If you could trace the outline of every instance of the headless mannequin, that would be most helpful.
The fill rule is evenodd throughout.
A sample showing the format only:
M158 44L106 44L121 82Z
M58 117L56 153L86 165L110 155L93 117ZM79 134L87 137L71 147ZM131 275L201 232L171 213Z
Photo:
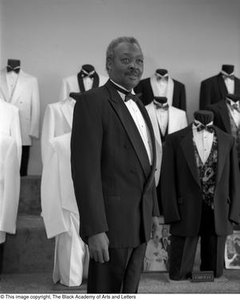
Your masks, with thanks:
M158 69L156 70L156 74L157 74L161 76L163 76L167 74L169 72L165 69Z
M199 110L194 113L194 116L195 120L196 120L205 125L206 125L213 121L214 117L214 116L213 112L204 110Z
M234 66L232 65L224 65L226 64L222 65L222 71L223 71L230 75L231 74L234 72Z
M10 72L10 70L19 71L20 69L20 60L14 59L8 59L7 64L7 68Z
M95 88L99 86L99 76L96 72L94 67L92 65L88 64L84 64L81 69L77 76L78 77L78 81L80 92L84 92L92 88Z
M167 103L167 97L154 97L154 101L155 99L158 103L163 104Z
M234 94L228 94L227 93L226 98L232 100L234 102L236 102L240 100L240 95Z

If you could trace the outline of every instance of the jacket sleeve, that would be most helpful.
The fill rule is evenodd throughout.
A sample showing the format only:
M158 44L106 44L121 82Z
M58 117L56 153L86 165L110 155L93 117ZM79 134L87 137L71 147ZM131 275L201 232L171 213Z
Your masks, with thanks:
M74 111L72 132L71 141L71 165L74 188L80 216L80 233L82 238L86 243L88 237L95 234L108 231L108 227L105 212L105 208L102 190L101 175L101 154L103 134L103 130L100 112L99 102L89 97L87 99L82 93L77 101L75 105Z
M45 111L44 117L43 120L41 138L41 151L42 161L44 164L44 160L46 155L46 149L48 149L49 140L54 137L55 128L54 127L55 122L54 119L54 115L52 109L50 105L48 105Z
M32 101L31 110L31 120L29 132L29 135L35 138L39 138L39 134L40 118L40 108L39 91L37 78L35 78L33 79L32 88L32 93L31 97Z
M178 208L177 195L177 191L176 168L176 155L173 144L172 140L166 138L166 140L163 148L163 152L162 167L160 180L161 188L161 198L160 196L162 202L163 212L164 219L166 223L170 223L175 222L181 220Z
M229 187L230 193L230 208L229 217L230 221L234 222L235 223L240 224L240 176L238 164L237 155L236 151L235 140L234 140L230 155L230 183L230 189Z

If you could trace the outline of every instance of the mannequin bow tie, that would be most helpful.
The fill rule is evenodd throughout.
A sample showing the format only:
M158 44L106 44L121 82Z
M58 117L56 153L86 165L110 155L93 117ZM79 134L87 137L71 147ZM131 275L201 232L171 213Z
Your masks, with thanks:
M84 78L88 77L92 79L94 78L95 70L94 70L90 72L89 73L82 69L81 72L81 77Z
M20 66L14 67L12 67L8 65L7 68L7 72L11 72L12 71L18 74L20 70Z
M233 75L222 74L224 80L225 79L229 79L234 80L235 76L232 74Z
M157 81L164 80L166 80L167 81L169 76L167 75L169 74L163 75L163 76L157 73L156 74Z
M165 103L160 103L156 101L154 101L154 103L158 109L162 109L167 111L169 109L169 105Z
M240 108L238 104L236 103L232 104L231 101L227 100L227 102L230 106L232 110L236 110L236 111L240 112Z
M211 133L215 132L214 131L214 129L213 125L205 125L201 123L195 123L194 121L194 125L198 128L196 128L198 132L204 130L204 129Z

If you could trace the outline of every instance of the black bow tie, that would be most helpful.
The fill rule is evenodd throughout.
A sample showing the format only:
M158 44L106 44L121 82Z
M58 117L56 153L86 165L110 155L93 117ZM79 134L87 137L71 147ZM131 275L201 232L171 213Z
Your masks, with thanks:
M89 78L93 79L94 78L95 70L92 71L88 73L88 72L82 69L80 72L80 76L83 78L89 77Z
M236 111L240 112L240 108L238 104L237 103L233 103L233 105L230 100L227 100L227 102L230 106L232 110L236 110ZM237 102L239 102L238 100Z
M12 67L8 65L7 68L7 72L12 72L12 71L18 74L20 70L20 66Z
M166 112L169 108L169 105L165 103L160 103L154 100L154 103L158 109L166 110Z
M211 133L215 132L214 131L214 129L213 125L207 125L196 123L194 121L194 125L198 128L196 128L198 132L204 130L204 129L210 132Z
M227 79L229 79L234 80L235 76L233 74L231 75L226 74L222 74L224 80Z
M132 93L131 91L128 91L118 86L111 81L110 81L115 88L117 90L125 95L125 97L124 101L126 102L130 100L132 100L136 102L137 102L139 98L137 97L141 94L137 94L137 95Z
M157 81L159 81L163 79L167 81L168 79L168 75L163 75L163 76L157 73L156 74Z

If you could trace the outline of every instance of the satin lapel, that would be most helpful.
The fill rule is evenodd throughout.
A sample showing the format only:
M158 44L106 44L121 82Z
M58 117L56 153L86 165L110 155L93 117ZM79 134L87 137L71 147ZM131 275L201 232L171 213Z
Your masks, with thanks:
M72 107L68 100L67 98L63 103L60 103L60 108L70 127L71 129L72 127L73 111L73 105Z
M234 80L234 93L239 95L240 93L240 84L239 79L235 77Z
M172 106L169 106L168 121L168 134L170 134L174 132L175 131L176 131L177 126L175 126L176 122L178 121L177 117L174 116L174 109L173 111Z
M200 187L201 187L201 183L200 182L197 168L195 155L194 153L193 140L192 127L193 126L189 125L187 133L183 138L181 142L181 146L187 163L195 180Z
M78 83L79 87L79 91L82 93L85 92L85 87L84 86L83 79L80 72L77 74Z
M227 104L226 104L225 100L219 103L220 115L221 113L222 120L226 129L226 132L230 134L231 134L231 127L229 115L228 110Z
M150 84L153 92L153 96L159 96L159 92L157 86L157 81L155 76L153 75L154 76L150 77Z
M19 75L17 79L15 87L12 94L11 101L10 99L11 104L15 104L17 101L19 97L19 95L20 95L25 83L25 75L23 71L21 70L20 69Z
M93 76L93 83L92 88L95 88L99 87L99 75L95 72Z
M229 148L226 147L227 144L225 140L226 138L224 134L216 127L215 128L216 133L217 137L218 149L218 154L217 171L216 184L218 183L221 177L221 175L223 171L223 169L228 151Z
M133 146L133 147L145 173L146 177L149 176L150 172L150 166L147 153L144 144L137 128L134 121L131 116L126 106L117 91L113 88L109 82L105 85L110 93L110 97L109 101L119 118Z
M228 92L226 86L226 85L223 78L222 79L222 75L221 73L217 76L217 80L219 88L221 92L221 96L223 99Z
M0 83L0 88L2 93L4 97L4 100L8 102L10 101L10 97L8 88L7 84L6 73L6 69L5 69L1 72Z

